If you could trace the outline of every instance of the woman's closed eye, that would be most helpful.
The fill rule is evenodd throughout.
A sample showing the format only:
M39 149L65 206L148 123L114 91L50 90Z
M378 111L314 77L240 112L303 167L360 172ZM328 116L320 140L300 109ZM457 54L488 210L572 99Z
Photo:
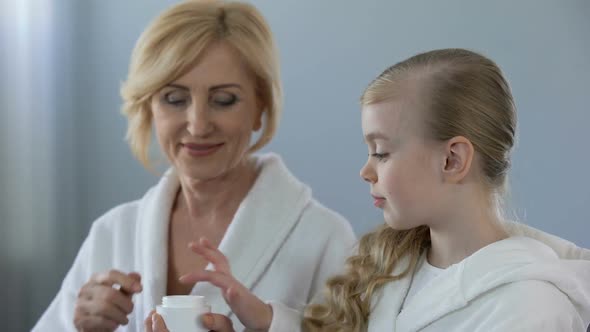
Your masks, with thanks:
M239 101L238 97L235 94L227 92L217 92L210 96L210 103L213 107L220 108L226 108L231 106L235 104Z
M164 94L163 98L163 102L168 105L170 105L176 107L182 107L188 105L190 102L190 95L186 92L178 90L174 90L176 91L171 91Z

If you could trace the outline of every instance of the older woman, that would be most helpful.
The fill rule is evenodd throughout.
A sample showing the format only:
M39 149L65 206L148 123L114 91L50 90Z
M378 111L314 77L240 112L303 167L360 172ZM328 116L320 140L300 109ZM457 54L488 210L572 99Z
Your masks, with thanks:
M36 325L33 331L101 331L108 330L135 331L143 329L143 321L164 295L185 294L205 295L216 313L229 316L235 328L241 329L241 322L233 315L222 294L211 283L196 283L180 276L204 270L208 264L207 258L200 255L204 247L217 249L226 256L234 277L248 292L263 300L280 302L290 307L301 307L310 301L329 275L338 272L355 239L349 224L341 217L313 199L309 188L294 177L276 154L252 155L271 140L276 130L281 108L281 90L277 57L271 33L263 17L252 5L214 1L188 1L172 7L157 18L141 36L133 52L128 79L122 87L123 111L129 122L127 138L133 152L146 167L150 167L148 153L152 126L162 150L172 166L141 199L114 208L95 221L56 297ZM272 315L269 306L260 301L255 301L261 314ZM194 241L193 248L200 256L191 251L188 245Z

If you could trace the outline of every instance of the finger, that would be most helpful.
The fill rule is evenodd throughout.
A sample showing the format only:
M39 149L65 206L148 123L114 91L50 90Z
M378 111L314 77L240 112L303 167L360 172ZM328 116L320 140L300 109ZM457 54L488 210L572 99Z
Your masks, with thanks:
M215 254L215 255L218 259L219 263L224 263L228 265L229 267L228 261L225 255L205 237L201 237L198 242L191 242L194 244L202 248Z
M82 304L80 309L86 312L91 316L98 316L114 321L120 325L125 325L128 323L127 314L115 306L110 303L104 302L98 302L98 303L94 301Z
M238 303L240 298L238 292L235 287L231 286L230 286L225 293L225 297L230 305Z
M226 289L223 295L227 302L233 310L240 310L240 308L245 308L251 310L260 304L265 303L261 300L248 289L239 283L235 283Z
M79 298L79 302L91 309L96 307L98 304L114 306L126 314L130 314L133 310L134 305L130 297L125 295L121 292L116 290L111 287L98 284L93 284L80 293Z
M106 301L115 305L128 314L132 312L134 306L131 297L123 292L117 290L112 287L100 284L93 281L86 284L81 288L78 294L78 301L90 301L91 303L97 301Z
M232 310L236 315L245 325L257 330L266 330L269 328L273 315L271 306L261 300L244 287L238 287L232 286L227 289L224 297Z
M142 289L141 282L136 280L135 276L130 276L117 270L111 270L104 273L98 274L93 278L95 282L102 285L109 286L119 285L121 287L119 289L124 291L128 293L139 293Z
M107 302L117 307L126 314L130 314L133 310L134 305L132 299L127 295L110 287L106 286L101 286L100 293L101 294L94 296L99 300Z
M139 273L135 272L131 272L127 274L128 276L129 277L133 279L141 288L141 276ZM125 288L120 287L119 290L124 294L128 296L134 295L133 294L132 292L128 292ZM139 293L141 290L140 288Z
M140 283L141 281L141 275L137 272L131 272L127 274L130 278L134 279L135 281Z
M209 282L217 287L221 288L224 292L233 284L237 282L233 277L224 274L216 271L201 270L184 275L179 278L179 282L187 284L192 284L198 282Z
M98 284L93 281L91 281L83 285L78 293L78 299L81 300L88 300L92 299L92 297L94 289Z
M169 332L162 317L159 314L155 313L152 317L152 326L153 332Z
M221 272L228 274L231 274L231 271L229 263L227 259L223 253L209 243L207 239L201 238L200 243L192 242L189 244L189 248L194 252L198 254L214 265L216 271Z
M207 329L212 330L216 332L232 332L234 331L232 322L227 316L218 314L213 314L209 313L201 316L201 320L203 324Z
M152 325L152 316L154 315L155 311L156 310L152 310L149 314L144 321L144 328L145 332L153 332Z
M207 248L214 249L216 249L206 237L200 237L199 242L201 245Z
M84 331L104 330L113 331L120 325L116 322L100 316L92 316L88 315L90 316L86 316L79 321L75 321L75 325L79 330Z

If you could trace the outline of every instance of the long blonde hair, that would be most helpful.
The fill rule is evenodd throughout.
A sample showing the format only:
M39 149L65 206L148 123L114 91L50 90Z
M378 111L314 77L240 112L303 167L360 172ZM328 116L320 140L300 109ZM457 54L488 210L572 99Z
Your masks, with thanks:
M388 68L369 85L361 97L361 104L365 106L385 101L400 93L396 88L412 79L418 84L426 114L426 134L439 141L445 141L457 136L463 136L471 141L481 162L484 183L494 195L500 193L504 188L510 163L510 152L514 144L516 127L515 107L509 86L500 69L493 61L477 53L462 49L442 49L419 54ZM307 306L302 328L307 331L366 331L370 315L373 296L384 284L401 279L413 272L421 255L430 245L430 235L428 227L424 226L402 231L395 230L384 224L379 229L362 237L358 246L358 253L348 259L345 274L331 278L327 283L324 296L324 303ZM402 258L409 258L409 263L399 274L391 275Z
M229 44L238 51L249 68L256 75L257 92L263 104L264 128L258 140L250 148L249 152L253 152L261 148L271 140L277 129L282 107L282 92L277 51L270 28L260 12L252 5L245 3L216 0L189 0L173 6L161 14L147 27L138 40L133 51L127 81L121 86L121 95L124 101L122 112L128 120L127 140L133 153L146 167L150 168L148 153L151 135L152 114L150 108L150 99L159 89L181 76L194 66L205 49L214 42L222 41Z

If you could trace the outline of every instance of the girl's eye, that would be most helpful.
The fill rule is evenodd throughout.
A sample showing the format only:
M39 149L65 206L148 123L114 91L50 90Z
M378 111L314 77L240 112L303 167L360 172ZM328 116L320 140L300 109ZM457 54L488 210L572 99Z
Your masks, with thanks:
M185 106L189 103L190 99L189 95L185 92L179 91L172 91L165 94L163 100L165 103L176 107Z
M221 92L214 94L211 98L211 102L214 106L223 108L224 107L228 107L234 105L238 100L237 96L231 93L225 92Z
M372 152L371 157L375 158L380 161L386 159L389 154L387 153L373 153Z

